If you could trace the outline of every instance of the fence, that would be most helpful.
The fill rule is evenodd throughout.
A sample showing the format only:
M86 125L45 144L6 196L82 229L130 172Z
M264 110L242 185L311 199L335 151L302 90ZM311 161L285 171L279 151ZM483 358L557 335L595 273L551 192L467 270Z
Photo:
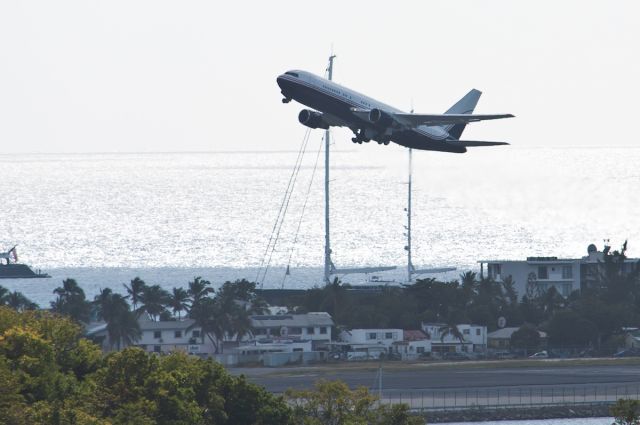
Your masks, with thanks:
M640 383L635 382L628 384L578 385L568 386L543 386L522 388L518 387L509 387L460 390L426 390L404 391L393 390L383 391L380 403L386 404L405 403L414 411L450 411L472 409L496 409L556 406L572 406L596 404L610 404L621 398L629 398L640 399ZM378 394L376 389L372 389L373 393Z

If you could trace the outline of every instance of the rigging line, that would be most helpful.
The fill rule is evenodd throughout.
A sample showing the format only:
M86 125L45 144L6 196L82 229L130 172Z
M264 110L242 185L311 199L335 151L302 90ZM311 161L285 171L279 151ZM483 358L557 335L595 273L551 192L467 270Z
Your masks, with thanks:
M271 252L267 261L261 282L261 287L266 277L269 268L272 257L275 251L275 249L284 221L295 185L302 163L302 158L305 154L307 145L308 145L309 137L307 136L303 145L301 152L301 156L296 169L294 169L294 176L290 192L283 209L282 218L279 224L272 247Z
M311 130L310 128L307 128L300 147L293 170L288 182L275 222L272 230L270 236L269 240L256 275L256 283L258 280L270 247L279 221L280 221L281 214L290 189L290 188L298 163L301 159L301 154L304 146L309 137Z
M296 231L292 245L290 255L287 264L287 268L289 268L297 241L302 222L312 187L318 164L320 155L322 151L323 144L324 138L324 134L319 145L317 152L314 167L310 179L304 203L302 209L300 219L299 219ZM281 287L284 288L284 284L286 279L286 272L282 281Z

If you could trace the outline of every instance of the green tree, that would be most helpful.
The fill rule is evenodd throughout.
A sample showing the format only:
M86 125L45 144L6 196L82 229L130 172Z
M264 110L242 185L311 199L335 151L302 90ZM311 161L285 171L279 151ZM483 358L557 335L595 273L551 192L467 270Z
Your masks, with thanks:
M529 324L525 324L512 334L510 340L510 346L514 348L530 350L536 350L540 345L540 335L537 329L533 326Z
M287 390L285 396L293 407L294 423L305 425L367 425L371 424L388 425L411 425L424 424L424 419L416 416L409 416L406 405L397 407L380 406L376 397L370 394L366 386L351 390L344 382L320 380L316 382L314 390Z
M615 419L614 425L640 425L640 401L629 399L619 399L615 405L610 408L610 413Z
M211 287L211 283L208 281L203 279L199 276L196 276L193 281L188 282L188 289L187 291L191 301L191 305L197 304L200 300L208 297L214 293L214 289Z
M100 291L94 300L98 317L106 322L107 326L106 330L108 335L111 348L115 345L118 350L123 346L127 346L132 344L140 338L141 334L136 314L130 310L127 302L123 295L113 293L108 287Z
M188 310L189 306L188 302L189 300L189 296L187 292L182 288L173 288L172 292L173 293L169 294L168 307L171 308L172 312L178 315L178 320L182 319L181 318L181 312Z
M140 300L141 305L138 310L140 312L146 312L154 321L158 321L161 314L167 311L167 306L169 302L169 293L163 289L158 285L153 285L151 286L146 286L143 291Z
M139 277L136 277L132 280L131 280L129 285L123 284L131 301L132 305L134 311L137 311L140 301L143 295L144 291L147 286L145 282Z
M573 311L569 310L564 310L558 312L553 315L547 326L547 330L550 343L558 347L575 346L583 347L596 340L597 329L595 324L579 315Z
M51 303L51 308L54 312L68 316L77 321L86 323L90 321L91 307L91 303L87 301L84 291L79 286L75 280L69 278L62 281L62 287L58 287L53 291L57 296L56 300Z
M38 305L25 296L21 292L15 291L6 294L5 301L5 305L19 311L34 310L38 308Z

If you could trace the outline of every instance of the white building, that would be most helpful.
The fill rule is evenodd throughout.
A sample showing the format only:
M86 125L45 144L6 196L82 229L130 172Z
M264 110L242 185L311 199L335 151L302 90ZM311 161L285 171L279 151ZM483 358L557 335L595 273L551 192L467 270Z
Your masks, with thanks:
M445 352L485 352L487 347L487 330L486 326L467 324L460 324L456 326L462 335L463 339L461 340L455 337L450 333L445 332L447 325L444 323L422 323L421 327L423 331L431 341L431 348L432 352L444 353Z
M317 350L331 342L333 321L330 315L325 312L310 312L312 313L299 314L257 315L251 316L251 322L253 329L253 339L258 340L269 340L275 338L285 338L293 340L311 340L313 350Z
M203 340L201 329L194 325L194 321L190 319L178 321L152 321L142 316L138 321L140 327L141 335L140 339L134 342L133 346L137 346L148 352L165 353L180 351L202 356L208 356L215 353L215 348L211 341L206 337ZM116 348L109 342L105 324L96 324L88 329L86 335L98 343L105 352Z
M403 341L403 329L353 329L351 330L347 330L340 333L340 340L353 346L360 345L367 345L382 346L389 352L394 342Z
M598 251L596 245L590 244L587 250L587 255L581 258L562 259L555 257L528 257L525 261L519 260L480 260L481 270L481 277L485 277L485 264L487 276L497 282L502 282L508 275L515 281L515 288L520 298L526 295L536 297L554 286L558 293L565 297L569 296L574 291L587 287L591 287L599 284L604 258L611 248L606 245L603 251ZM638 259L626 259L623 272L630 272L638 261Z

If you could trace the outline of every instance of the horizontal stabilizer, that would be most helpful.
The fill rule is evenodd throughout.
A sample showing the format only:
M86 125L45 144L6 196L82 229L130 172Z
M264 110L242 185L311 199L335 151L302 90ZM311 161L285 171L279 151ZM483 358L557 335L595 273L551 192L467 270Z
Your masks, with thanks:
M509 143L505 142L482 141L454 141L450 142L446 142L455 145L460 145L466 147L475 147L492 146L505 145L509 145Z

